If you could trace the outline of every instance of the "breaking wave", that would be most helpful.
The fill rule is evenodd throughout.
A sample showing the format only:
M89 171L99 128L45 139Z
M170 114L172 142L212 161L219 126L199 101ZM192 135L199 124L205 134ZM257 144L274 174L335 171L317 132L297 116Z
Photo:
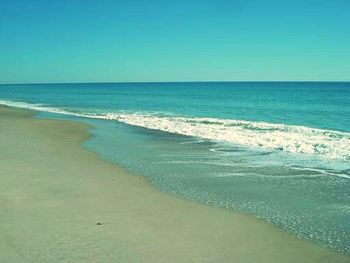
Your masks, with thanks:
M12 101L0 100L0 104L10 106L60 114L71 115L88 118L114 120L135 126L177 134L196 137L211 140L228 142L241 145L279 150L294 153L317 155L321 157L329 159L350 160L350 133L330 130L291 125L228 119L186 117L166 116L160 116L152 114L147 114L133 113L129 114L123 113L87 113L75 112L68 110L50 107L43 105Z

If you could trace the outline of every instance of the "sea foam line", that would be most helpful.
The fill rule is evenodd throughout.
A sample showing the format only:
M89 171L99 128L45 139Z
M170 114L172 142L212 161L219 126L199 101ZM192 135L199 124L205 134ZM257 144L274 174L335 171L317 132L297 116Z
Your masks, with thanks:
M337 131L320 129L301 126L290 125L227 119L159 116L148 114L140 114L110 113L102 114L80 113L73 112L62 109L49 107L44 105L2 100L0 100L0 104L10 106L60 114L89 118L99 119L114 120L135 126L177 134L217 141L223 141L241 145L286 151L286 152L316 155L330 159L350 160L350 133Z

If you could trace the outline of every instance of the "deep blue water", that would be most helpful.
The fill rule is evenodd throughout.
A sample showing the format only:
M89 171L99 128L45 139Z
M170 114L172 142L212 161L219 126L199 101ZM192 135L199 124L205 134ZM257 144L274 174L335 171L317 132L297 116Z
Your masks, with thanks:
M161 190L180 197L248 213L264 219L298 236L350 255L350 83L267 83L183 83L69 84L13 85L0 85L0 103L13 106L37 109L40 117L65 118L87 122L93 126L93 137L85 143L86 147L98 153L103 157L125 167L135 174L144 176Z
M261 83L257 82L247 83L207 83L133 83L69 84L17 85L1 85L0 90L2 99L22 100L27 102L49 104L47 105L73 109L110 111L153 112L168 113L181 116L210 117L291 124L344 131L350 131L349 115L350 111L350 83L278 83Z

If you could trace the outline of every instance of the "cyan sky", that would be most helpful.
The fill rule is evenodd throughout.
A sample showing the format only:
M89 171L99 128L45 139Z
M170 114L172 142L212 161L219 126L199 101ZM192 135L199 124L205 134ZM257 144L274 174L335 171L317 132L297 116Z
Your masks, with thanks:
M145 81L266 80L325 80L350 81L350 0L344 0L212 0L179 0L175 1L159 0L45 0L0 0L0 83L57 82Z

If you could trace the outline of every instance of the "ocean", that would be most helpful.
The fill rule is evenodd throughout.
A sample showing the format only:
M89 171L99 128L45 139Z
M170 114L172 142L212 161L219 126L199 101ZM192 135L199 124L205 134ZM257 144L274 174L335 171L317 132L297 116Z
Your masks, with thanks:
M91 138L84 142L85 147L99 154L102 158L124 167L134 175L146 177L159 190L186 199L249 214L267 221L299 237L350 255L350 83L302 82L193 82L189 83L114 83L56 84L0 85L0 104L38 110L37 118L59 118L84 122L92 125Z

